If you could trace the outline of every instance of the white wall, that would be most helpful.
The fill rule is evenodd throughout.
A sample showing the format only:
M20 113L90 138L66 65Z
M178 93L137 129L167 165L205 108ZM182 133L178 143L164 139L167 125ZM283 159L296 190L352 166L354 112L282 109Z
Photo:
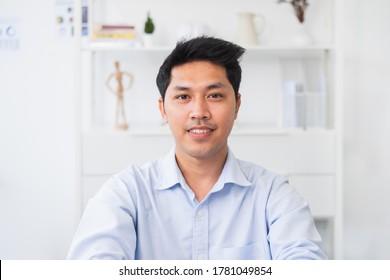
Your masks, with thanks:
M74 193L75 168L74 113L74 78L73 74L74 60L72 40L57 40L55 33L54 0L29 1L17 0L0 0L0 17L14 17L19 21L20 47L18 51L0 51L0 259L64 259L74 230L76 212Z
M390 146L390 39L389 35L390 25L390 1L386 0L346 0L344 12L345 16L345 100L344 104L345 110L344 122L345 130L345 188L344 192L345 214L344 257L348 259L390 259Z
M25 1L21 0L0 0L0 16L10 15L19 17L22 31L20 51L13 53L0 52L0 259L64 259L75 227L78 208L74 186L75 178L75 166L73 46L71 40L60 41L55 37L54 22L54 0ZM345 208L345 259L390 259L390 174L387 170L390 166L390 109L390 39L388 35L390 24L390 2L386 0L345 0L345 89L345 190L344 194Z

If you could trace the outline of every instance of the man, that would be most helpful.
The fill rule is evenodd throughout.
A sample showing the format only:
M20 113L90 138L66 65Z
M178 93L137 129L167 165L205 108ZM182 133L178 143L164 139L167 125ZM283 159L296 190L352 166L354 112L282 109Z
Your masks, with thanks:
M220 39L208 37L198 37L185 42L180 42L163 63L157 77L157 84L161 95L159 106L163 119L168 123L175 141L175 146L167 156L150 162L142 167L130 166L110 179L90 202L85 211L68 256L72 259L323 259L327 257L320 247L320 237L313 222L308 205L288 183L285 179L272 173L257 165L236 159L228 146L228 138L241 104L239 89L241 78L240 58L244 52L243 48Z

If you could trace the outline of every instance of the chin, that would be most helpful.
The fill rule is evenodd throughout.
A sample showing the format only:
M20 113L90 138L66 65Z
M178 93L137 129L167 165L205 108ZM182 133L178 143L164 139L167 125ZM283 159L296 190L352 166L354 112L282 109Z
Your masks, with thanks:
M223 148L225 147L197 147L199 148L190 147L189 149L185 149L184 152L188 155L194 158L203 159L211 158L217 155L226 149Z

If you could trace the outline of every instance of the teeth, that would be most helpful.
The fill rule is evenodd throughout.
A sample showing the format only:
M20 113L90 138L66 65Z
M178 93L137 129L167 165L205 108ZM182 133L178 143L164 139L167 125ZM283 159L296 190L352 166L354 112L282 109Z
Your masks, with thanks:
M194 129L190 130L191 133L198 134L202 134L210 132L212 130L206 129Z

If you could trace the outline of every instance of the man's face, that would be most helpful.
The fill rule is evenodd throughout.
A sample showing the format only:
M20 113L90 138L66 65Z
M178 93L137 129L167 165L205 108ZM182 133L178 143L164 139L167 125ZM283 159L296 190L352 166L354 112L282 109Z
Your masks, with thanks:
M166 91L165 100L159 99L159 106L162 116L168 123L176 143L176 152L177 156L188 156L198 158L211 158L227 151L227 139L230 133L238 112L240 105L240 94L236 100L234 90L227 78L225 68L206 61L195 61L179 66L174 67L171 72L171 81Z

